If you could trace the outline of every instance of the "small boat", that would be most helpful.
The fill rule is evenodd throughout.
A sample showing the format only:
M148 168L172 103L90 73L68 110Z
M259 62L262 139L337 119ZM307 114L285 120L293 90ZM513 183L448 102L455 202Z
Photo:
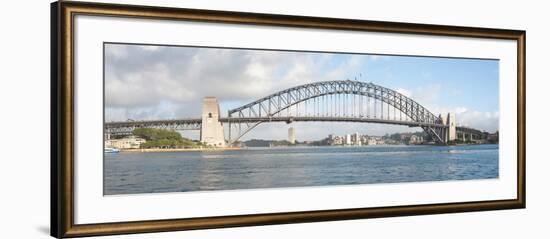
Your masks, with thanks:
M106 147L104 149L104 153L116 153L120 152L120 150L116 148L112 148Z

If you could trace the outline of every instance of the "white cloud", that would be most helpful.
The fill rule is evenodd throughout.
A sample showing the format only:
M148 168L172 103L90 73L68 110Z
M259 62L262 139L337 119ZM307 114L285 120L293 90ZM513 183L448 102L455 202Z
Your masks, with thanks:
M498 130L499 124L499 115L498 111L492 112L484 112L473 110L463 106L449 107L441 106L440 102L442 90L442 86L438 84L430 84L432 85L419 86L412 90L401 88L396 89L396 91L414 100L428 109L428 110L436 115L443 115L451 112L455 114L457 122L457 124L491 132Z
M462 126L469 127L490 132L496 132L499 128L499 111L489 112L485 112L468 109L469 108L461 106L459 107L441 107L430 105L432 106L427 107L431 112L437 115L442 114L446 114L451 112L455 114L457 125Z
M143 50L150 51L155 51L161 48L159 47L161 46L147 45L143 45L145 46L141 46L139 47Z
M498 130L499 124L499 112L483 112L477 111L467 110L463 112L457 113L456 114L457 121L460 125L473 128L480 129L490 132L494 132Z
M415 89L411 92L411 98L423 105L429 104L433 102L437 102L439 99L442 86L438 84L431 84L424 86L420 86Z
M107 58L112 57L116 59L126 58L128 55L127 47L124 45L118 45L106 44L105 47L105 53Z
M106 107L111 108L125 108L126 115L107 115L107 117L126 118L137 118L144 108L158 109L150 114L165 117L173 115L172 111L161 104L166 101L175 105L180 105L182 109L175 113L180 117L191 117L196 116L203 96L216 96L221 101L239 102L243 104L283 89L315 81L332 80L342 80L350 72L356 72L361 63L360 58L353 56L328 72L326 65L330 63L333 55L326 54L319 58L319 54L291 52L233 50L223 49L145 46L106 44L106 80ZM182 105L192 106L191 109Z
M372 61L383 60L388 58L388 56L382 55L370 55L369 57Z

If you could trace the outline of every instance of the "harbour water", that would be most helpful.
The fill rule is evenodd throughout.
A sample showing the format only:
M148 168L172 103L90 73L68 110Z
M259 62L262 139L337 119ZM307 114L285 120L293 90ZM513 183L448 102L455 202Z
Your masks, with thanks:
M249 189L287 187L298 187L384 183L394 183L457 180L485 179L498 178L499 174L498 153L498 145L465 145L463 146L378 146L356 147L306 147L254 148L224 151L137 153L124 152L112 154L105 154L104 165L104 195L146 193Z

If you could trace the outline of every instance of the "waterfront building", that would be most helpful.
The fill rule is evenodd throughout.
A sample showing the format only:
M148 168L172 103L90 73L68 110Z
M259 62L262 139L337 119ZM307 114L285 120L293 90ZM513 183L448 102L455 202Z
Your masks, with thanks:
M416 144L417 139L416 135L411 135L411 137L409 139L409 144Z
M295 144L296 140L295 129L292 127L291 126L288 130L288 140L290 144Z
M423 137L421 136L412 135L409 140L409 144L421 144L423 141Z
M146 142L146 140L138 137L136 136L130 136L125 138L117 139L109 139L105 141L105 147L111 148L124 149L139 149L141 144Z
M361 135L360 140L361 144L364 145L368 145L368 136L366 135Z
M351 136L350 134L346 134L345 139L345 144L347 145L351 145L352 143Z
M360 137L359 133L356 132L353 136L353 144L358 145L362 144L361 143L360 141Z
M335 136L333 139L332 143L330 144L333 145L342 145L343 143L343 138L339 136Z
M487 137L488 142L493 143L498 143L499 141L499 133L497 130L496 132L492 134L489 134L485 137Z
M370 137L369 139L368 137L367 144L368 145L375 145L377 144L377 140L374 138Z

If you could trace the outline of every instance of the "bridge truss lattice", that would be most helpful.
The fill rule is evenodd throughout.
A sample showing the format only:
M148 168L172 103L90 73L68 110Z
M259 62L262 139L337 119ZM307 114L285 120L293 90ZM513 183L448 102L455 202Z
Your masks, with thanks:
M426 108L412 99L397 91L371 83L356 81L345 80L343 81L327 81L301 85L280 91L229 111L226 121L229 125L229 142L234 142L263 122L278 121L283 118L291 122L295 119L309 118L312 122L315 118L319 121L326 119L333 119L328 121L339 121L339 119L355 119L355 121L375 122L390 123L421 127L437 142L444 142L443 133L445 126L440 117L436 116ZM237 132L235 138L231 136L234 126Z

